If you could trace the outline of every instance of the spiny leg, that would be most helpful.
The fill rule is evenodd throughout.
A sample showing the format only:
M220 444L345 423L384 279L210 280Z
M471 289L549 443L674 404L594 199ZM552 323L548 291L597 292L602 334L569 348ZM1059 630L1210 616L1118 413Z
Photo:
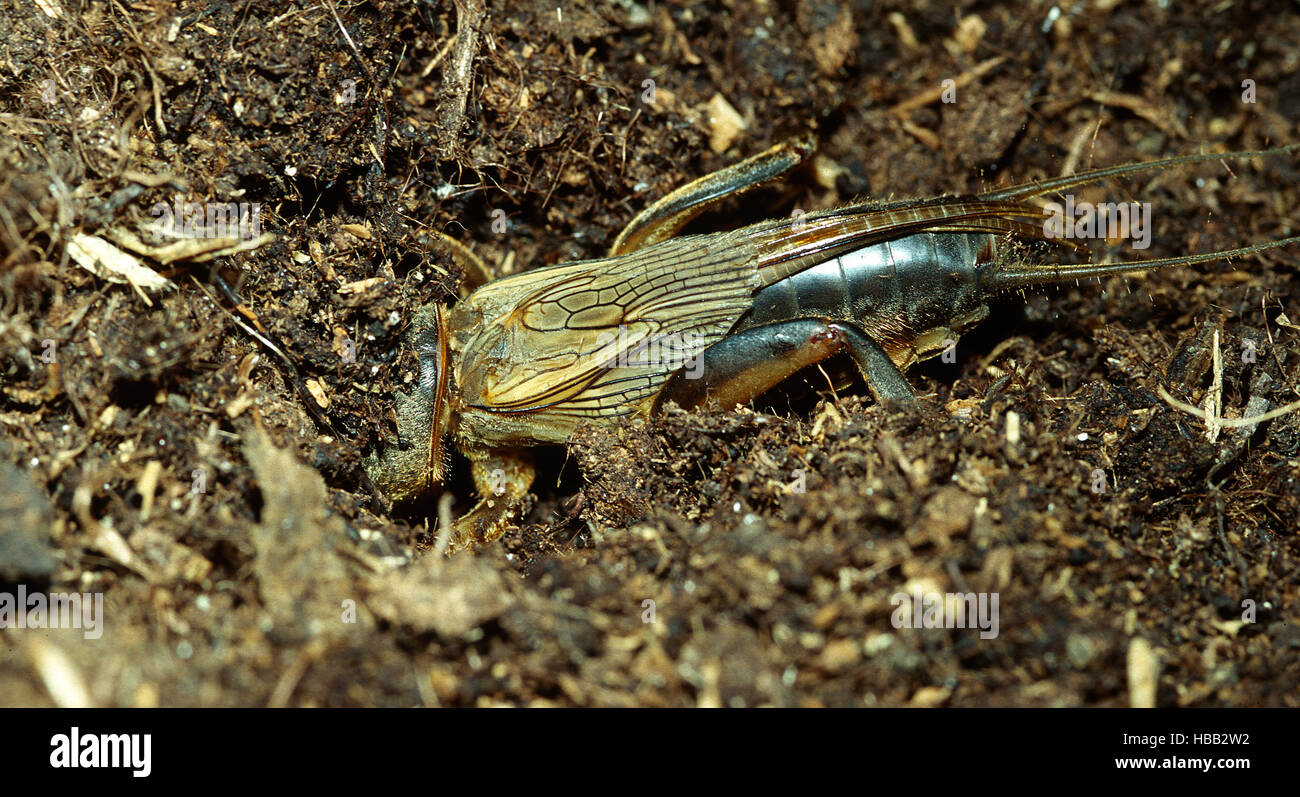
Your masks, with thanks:
M535 469L531 454L525 449L508 448L479 452L465 452L471 463L471 474L477 491L481 497L476 506L452 525L452 538L449 549L454 551L470 545L494 542L503 534L508 524L518 514L535 476Z
M631 220L608 250L611 257L631 252L672 237L684 226L716 202L743 194L764 184L777 180L807 160L815 149L815 143L811 135L805 135L783 142L761 153L709 174L675 190L654 202Z
M733 334L707 348L666 382L656 402L656 409L670 399L686 409L713 403L728 409L751 401L802 369L841 352L847 352L856 363L876 401L886 405L916 405L915 394L898 368L877 342L851 323L806 317L752 328Z

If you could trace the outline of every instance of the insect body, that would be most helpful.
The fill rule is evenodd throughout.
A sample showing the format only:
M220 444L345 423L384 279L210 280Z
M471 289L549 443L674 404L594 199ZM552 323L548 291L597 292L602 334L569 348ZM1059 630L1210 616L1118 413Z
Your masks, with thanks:
M1236 257L1300 241L1297 237L1217 253L1113 264L1046 265L1023 262L1023 242L1050 240L1042 210L1027 199L1109 177L1204 160L1277 154L1291 150L1201 155L1116 167L964 197L888 203L862 203L712 234L676 236L681 227L720 196L733 196L777 177L807 157L811 146L792 141L702 179L666 196L631 222L605 258L527 271L480 286L452 309L429 305L413 321L411 337L421 368L416 392L397 396L401 444L378 452L369 462L372 478L394 498L419 498L444 480L448 464L443 441L449 438L468 459L483 500L453 528L457 544L494 539L534 476L527 447L563 443L580 423L616 424L648 416L669 400L688 408L712 404L727 409L752 400L800 370L841 352L849 355L879 402L907 404L917 400L901 371L939 351L988 314L988 299L999 293L1052 282L1097 277Z

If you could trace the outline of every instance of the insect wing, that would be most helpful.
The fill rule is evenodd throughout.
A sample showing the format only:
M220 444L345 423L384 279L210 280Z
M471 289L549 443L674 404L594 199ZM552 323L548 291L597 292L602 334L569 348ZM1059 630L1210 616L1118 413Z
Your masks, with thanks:
M544 282L516 303L502 322L510 367L501 362L483 381L479 391L489 410L525 412L561 407L586 414L627 414L656 392L668 375L725 335L751 303L759 284L757 273L752 267L753 251L725 234L672 239L628 255L573 264L531 273Z
M832 258L871 245L917 233L950 231L1003 233L1037 231L1042 229L1020 219L1043 219L1042 211L1033 205L1021 202L952 198L899 205L857 205L754 226L739 232L758 249L757 267L761 284L765 287Z

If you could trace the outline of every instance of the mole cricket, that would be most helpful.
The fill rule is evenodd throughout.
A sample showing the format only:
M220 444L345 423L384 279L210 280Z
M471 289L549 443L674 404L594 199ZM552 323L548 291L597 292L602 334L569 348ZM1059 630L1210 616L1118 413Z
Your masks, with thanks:
M366 459L367 472L384 493L397 500L426 499L446 480L452 445L467 458L481 500L450 529L453 547L498 539L529 489L535 474L528 448L564 444L581 422L612 425L649 417L670 401L687 408L745 405L802 369L842 353L852 359L876 402L913 405L918 399L902 373L913 364L939 354L988 314L988 301L997 294L1065 281L1110 276L1246 256L1300 241L1299 236L1211 253L1116 263L1063 265L1024 262L1025 243L1044 242L1086 251L1050 214L1027 200L1107 179L1198 162L1283 155L1297 147L1192 155L1114 166L972 195L851 204L708 234L678 235L686 224L710 206L780 178L808 159L815 147L806 137L786 142L672 191L637 215L617 237L607 257L527 270L481 285L451 307L428 304L410 321L409 341L419 360L418 380L412 394L397 393L398 435Z

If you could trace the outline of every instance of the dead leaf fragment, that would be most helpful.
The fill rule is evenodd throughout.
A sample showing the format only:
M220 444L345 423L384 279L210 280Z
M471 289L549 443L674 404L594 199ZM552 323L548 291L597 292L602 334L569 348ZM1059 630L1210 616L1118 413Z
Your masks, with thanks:
M140 259L120 249L104 239L82 233L74 233L67 246L68 255L80 266L96 276L114 283L131 285L151 307L152 303L144 291L160 291L173 287L173 283L144 265Z
M354 586L338 548L346 544L346 535L341 518L328 510L330 503L322 475L300 462L290 450L277 448L260 428L251 425L243 434L245 456L253 470L264 501L261 521L250 536L257 553L253 568L261 596L278 635L303 641L318 636L341 637L358 627L345 617Z

